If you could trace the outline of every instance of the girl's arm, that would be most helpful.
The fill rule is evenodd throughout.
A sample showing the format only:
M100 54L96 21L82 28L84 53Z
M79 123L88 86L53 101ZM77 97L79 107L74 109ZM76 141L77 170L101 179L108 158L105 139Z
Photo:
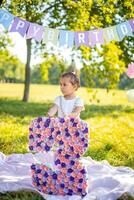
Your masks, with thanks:
M76 106L72 113L68 115L71 116L78 117L83 109L83 107L81 106Z
M58 107L55 103L49 110L47 113L47 116L52 117L56 114L58 110Z

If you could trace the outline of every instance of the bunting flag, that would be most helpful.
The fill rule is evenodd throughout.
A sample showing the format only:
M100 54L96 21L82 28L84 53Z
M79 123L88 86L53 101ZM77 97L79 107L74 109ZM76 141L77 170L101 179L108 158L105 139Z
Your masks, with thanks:
M4 28L10 32L18 32L21 36L26 38L27 39L33 38L38 42L44 41L46 44L50 42L55 45L63 46L67 47L71 47L74 45L77 47L83 45L87 46L92 47L97 44L107 44L111 41L113 40L115 41L119 41L123 40L124 37L129 36L133 37L134 25L134 19L131 19L125 22L123 22L114 26L109 27L101 29L90 30L86 31L73 31L56 29L52 28L44 27L35 23L32 23L20 18L13 15L7 11L3 9L0 9L0 23Z
M30 24L30 23L25 20L23 20L17 17L16 16L10 30L8 31L13 32L19 32L21 36L23 36L24 38L24 36L27 31Z
M43 27L39 25L34 23L30 23L30 24L26 37L26 39L34 38L36 41L40 42L42 39L42 37L44 29Z
M111 26L113 27L104 28L103 31L103 35L104 41L106 44L113 40L118 41L120 41L119 37L116 30L116 26Z
M4 10L0 9L0 23L5 27L3 28L8 29L10 25L14 18L14 16L8 12Z
M74 32L65 30L60 30L59 37L59 44L60 46L71 47L74 45Z
M129 23L132 29L133 32L134 30L134 19L131 19L130 21L129 19Z
M94 45L100 43L98 44L103 44L104 42L103 34L103 30L101 29L97 29L95 30L89 31L89 46L93 47Z
M123 22L125 23L122 23L116 26L117 30L120 40L120 41L126 36L132 36L132 30L130 24L127 22Z
M88 31L78 31L80 32L75 32L75 41L76 47L78 47L82 45L84 45L88 46L89 42L89 36Z
M59 30L50 28L45 28L44 32L43 41L46 43L50 42L55 45L57 45L59 33Z

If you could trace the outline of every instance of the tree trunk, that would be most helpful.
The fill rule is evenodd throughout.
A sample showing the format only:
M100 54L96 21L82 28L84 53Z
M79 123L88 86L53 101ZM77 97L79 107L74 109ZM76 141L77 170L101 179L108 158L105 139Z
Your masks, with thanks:
M26 41L27 47L27 59L25 69L25 83L24 92L23 101L26 102L28 101L29 97L30 82L30 67L31 53L31 39L27 39Z
M0 0L0 5L2 5L3 0Z

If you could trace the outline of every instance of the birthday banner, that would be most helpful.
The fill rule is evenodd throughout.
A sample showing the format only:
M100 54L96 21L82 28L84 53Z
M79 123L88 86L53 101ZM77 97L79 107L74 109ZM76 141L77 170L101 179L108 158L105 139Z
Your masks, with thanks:
M2 24L4 28L10 32L18 32L21 36L26 38L27 39L33 38L37 41L40 42L42 41L46 43L46 44L50 42L55 45L70 47L74 45L77 47L83 45L87 46L92 47L98 43L101 44L106 44L113 40L117 41L121 41L124 37L129 36L133 36L134 26L134 19L131 19L125 22L121 23L117 25L106 28L101 29L103 28L93 30L85 31L75 31L75 32L67 30L54 29L46 27L44 27L35 23L30 22L20 18L13 15L7 11L2 9L0 9L0 24Z

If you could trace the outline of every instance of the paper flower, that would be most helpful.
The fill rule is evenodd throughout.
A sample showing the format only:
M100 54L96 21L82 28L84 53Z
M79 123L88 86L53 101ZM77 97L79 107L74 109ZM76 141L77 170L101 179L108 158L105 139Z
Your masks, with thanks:
M80 156L82 156L86 150L88 146L88 128L86 123L81 120L72 117L64 118L49 118L39 117L32 121L29 130L29 148L31 151L44 152L42 151L49 152L54 144L58 145L56 149L54 163L55 167L57 164L57 170L53 171L50 163L39 163L41 164L36 163L31 165L31 169L32 183L38 190L47 194L68 195L74 195L72 194L84 196L86 195L87 184L86 175L86 170L84 166L79 162Z
M126 73L129 78L134 78L134 63L130 63L128 66L127 72Z

